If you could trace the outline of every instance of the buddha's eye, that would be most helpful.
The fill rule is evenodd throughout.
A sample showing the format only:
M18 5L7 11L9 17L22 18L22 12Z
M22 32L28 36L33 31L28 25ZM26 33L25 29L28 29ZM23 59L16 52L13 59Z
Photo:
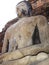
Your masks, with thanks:
M20 6L25 6L23 4Z
M19 9L20 8L17 8L17 12Z

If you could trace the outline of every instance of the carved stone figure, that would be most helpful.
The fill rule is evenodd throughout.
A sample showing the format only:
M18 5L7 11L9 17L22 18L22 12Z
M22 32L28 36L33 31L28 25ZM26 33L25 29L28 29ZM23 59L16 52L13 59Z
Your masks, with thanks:
M30 3L27 1L23 1L19 2L16 6L16 9L18 17L21 17L19 18L26 16L32 16L33 12L32 13L32 8L31 3Z
M20 19L18 22L9 27L6 32L5 34L5 37L4 37L4 43L3 43L2 53L6 52L7 49L7 46L9 41L9 48L8 51L13 51L13 50L16 50L17 48L24 48L24 47L27 47L27 46L34 45L34 44L41 44L41 43L45 43L48 42L49 39L48 23L47 23L47 19L46 19L47 18L41 15L38 15L39 16L25 17ZM34 33L35 33L35 35L38 34L38 36L35 36L35 38L34 38ZM37 31L36 31L36 33L34 32L35 31L35 27ZM36 43L37 41L38 43ZM37 27L37 28L36 27ZM39 36L39 37L38 37Z

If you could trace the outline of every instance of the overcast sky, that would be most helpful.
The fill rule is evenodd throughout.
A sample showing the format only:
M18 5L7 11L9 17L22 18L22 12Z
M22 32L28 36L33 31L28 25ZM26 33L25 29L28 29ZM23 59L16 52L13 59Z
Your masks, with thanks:
M16 12L16 4L21 1L23 0L0 0L0 31L1 33L2 29L6 23L10 20L11 20L16 17L17 17Z

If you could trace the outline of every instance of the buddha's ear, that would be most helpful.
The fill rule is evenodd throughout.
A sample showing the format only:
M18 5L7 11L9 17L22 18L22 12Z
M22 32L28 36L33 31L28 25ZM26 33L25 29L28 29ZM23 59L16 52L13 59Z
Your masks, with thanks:
M22 8L22 13L25 17L26 15L26 10L23 10Z

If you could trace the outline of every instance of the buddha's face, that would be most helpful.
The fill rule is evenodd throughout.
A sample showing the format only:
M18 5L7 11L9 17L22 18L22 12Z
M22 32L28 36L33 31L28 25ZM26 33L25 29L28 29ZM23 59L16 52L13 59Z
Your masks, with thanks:
M18 17L23 17L24 16L22 12L22 10L26 12L23 13L27 13L28 11L27 6L25 2L23 2L19 3L16 7L16 10Z

